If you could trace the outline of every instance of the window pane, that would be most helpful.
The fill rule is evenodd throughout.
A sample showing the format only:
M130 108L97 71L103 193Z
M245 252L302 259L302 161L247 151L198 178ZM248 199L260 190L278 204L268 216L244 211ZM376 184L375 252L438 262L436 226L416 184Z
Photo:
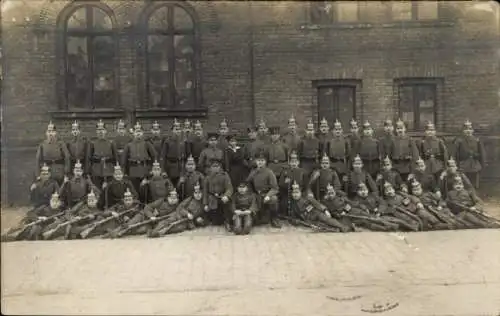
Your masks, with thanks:
M358 20L358 2L352 1L338 1L337 3L336 1L337 9L337 21L342 22L353 22Z
M194 52L193 46L194 38L192 35L176 35L175 37L174 35L174 40L175 56L180 57L188 56L192 56Z
M175 5L174 10L174 28L177 29L192 29L193 27L193 22L189 14L183 9Z
M93 21L93 28L97 29L98 30L111 30L113 26L112 25L112 21L110 17L102 10L96 7L92 7Z
M149 93L150 103L155 106L162 107L166 107L171 103L170 99L169 82L168 44L168 40L172 37L157 35L148 35L148 55L149 67L148 71L149 77L148 76L149 84Z
M392 16L394 20L411 20L412 18L412 2L410 1L393 1L395 2L391 2L392 8Z
M86 16L87 8L83 7L78 9L68 18L67 25L68 30L78 30L85 29L87 26L87 20Z
M334 89L331 87L318 87L318 110L320 121L324 116L329 122L333 122L335 119L335 113L333 101L334 97Z
M93 105L97 108L107 108L114 104L114 99L116 91L114 89L114 55L115 51L113 38L109 36L99 36L94 38L92 42L94 69L93 75L94 95Z
M401 114L401 119L408 124L408 129L414 129L414 109L413 86L399 86L399 110Z
M176 102L176 106L188 106L194 104L195 74L193 70L192 60L189 58L182 58L176 59L175 68L175 78Z
M315 2L311 2L310 6L311 20L312 23L321 24L327 24L332 23L333 11L333 6L331 2L329 1L319 1Z
M435 85L420 85L416 87L416 95L419 108L419 128L423 128L426 122L430 121L435 124L434 118L436 99L435 101L436 93L436 89Z
M419 1L417 2L418 14L418 19L421 20L430 20L437 19L438 17L438 2L436 1Z
M350 120L354 117L355 99L355 87L338 87L337 90L338 99L337 97L338 102L337 106L339 115L338 116L339 121L341 122L343 126L349 126Z
M168 29L168 7L164 6L166 7L161 7L157 9L157 10L153 12L149 19L149 25L148 23L149 28L154 29L159 29L163 30Z
M90 103L90 72L88 60L87 43L87 39L84 37L67 37L67 58L66 81L68 104L69 107L75 107L80 108L84 107Z

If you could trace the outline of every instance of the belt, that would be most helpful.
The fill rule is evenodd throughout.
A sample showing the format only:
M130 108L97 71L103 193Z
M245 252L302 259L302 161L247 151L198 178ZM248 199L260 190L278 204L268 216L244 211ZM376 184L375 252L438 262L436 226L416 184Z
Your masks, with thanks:
M171 158L167 157L166 160L171 162L175 162L180 161L183 159L179 157L177 158Z
M301 157L301 160L316 160L316 157Z
M49 165L56 164L61 164L65 163L65 160L63 159L57 159L53 160L44 160L44 164L45 163Z
M135 165L142 165L146 164L150 162L150 160L135 160L129 159L128 162Z
M393 158L393 162L407 161L411 161L411 158Z
M110 162L115 162L114 158L106 157L92 157L91 160L94 163L100 163L101 161L107 163L105 162L112 163Z
M345 161L345 158L330 158L331 161L336 162L338 161L343 162Z
M380 159L378 158L371 158L361 157L362 160L369 161L380 161Z
M284 160L274 160L269 162L273 163L286 163L286 161Z

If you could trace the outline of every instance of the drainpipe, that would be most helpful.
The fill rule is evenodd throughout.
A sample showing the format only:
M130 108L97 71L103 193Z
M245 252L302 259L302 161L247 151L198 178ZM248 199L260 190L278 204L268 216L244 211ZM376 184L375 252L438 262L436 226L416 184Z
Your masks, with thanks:
M252 125L255 126L256 120L255 94L254 79L254 23L252 5L252 1L248 1L250 26L249 29L250 37L248 42L249 54L249 63L250 71L249 69L250 81L250 94L251 112Z

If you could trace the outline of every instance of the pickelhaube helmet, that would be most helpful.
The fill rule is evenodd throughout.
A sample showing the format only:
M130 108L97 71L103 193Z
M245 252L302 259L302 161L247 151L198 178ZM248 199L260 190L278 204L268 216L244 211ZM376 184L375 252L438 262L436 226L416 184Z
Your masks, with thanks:
M56 199L58 200L60 196L59 195L59 194L57 190L55 190L51 196L51 199Z
M358 128L358 123L353 117L350 122L351 129L352 128Z
M56 130L55 125L51 122L53 121L50 121L47 127L47 131L54 131Z
M393 126L392 120L391 119L387 119L385 120L383 125L386 126Z
M398 122L397 120L396 125L398 127L403 127L403 128L405 127L405 123L400 119L402 118L398 118Z
M293 191L301 190L300 189L300 187L298 183L296 182L298 181L294 181L291 187Z
M194 129L202 129L202 125L200 121L198 119L194 124Z
M391 164L392 162L388 155L384 158L384 161L383 159L384 164Z
M184 123L184 127L187 128L191 128L191 121L189 119L185 119Z
M321 121L320 122L320 126L326 126L328 127L329 125L327 120L325 120L327 119L323 117Z
M393 188L393 185L389 182L386 181L384 184L384 189L391 188Z
M91 189L87 196L87 198L96 198L96 195L92 186Z
M124 198L127 198L132 197L132 194L129 188L128 187L124 193Z
M77 121L75 120L72 124L72 129L78 129L79 127L79 125Z
M137 121L134 127L134 131L142 131L142 127L140 123Z
M74 169L82 169L82 165L79 159L78 159L75 164L74 167Z
M293 123L294 125L296 122L296 120L293 114L292 114L288 120L288 123L289 125Z
M195 163L195 160L193 156L191 155L193 154L190 154L187 159L186 162L187 163Z
M417 165L418 164L425 163L423 159L419 156L418 156L416 160Z
M314 130L314 124L311 118L309 118L307 123L306 126L306 130Z
M411 188L414 189L420 188L421 186L420 182L416 180L412 180L414 181L411 181Z
M119 129L124 129L125 127L125 123L121 118L118 122L117 127Z
M464 123L464 127L468 128L472 128L472 123L468 118Z
M169 196L173 196L177 197L177 192L175 188L173 186L169 191Z
M152 165L152 168L161 168L161 166L159 162L155 159L155 160Z
M366 120L363 125L364 130L365 129L367 129L371 128L371 125L369 121L367 120Z
M160 124L156 121L154 121L152 125L152 129L155 130L159 130L160 128Z
M432 122L428 121L426 125L426 129L429 130L435 130L435 126Z
M294 149L290 154L290 160L296 160L298 159L298 155L296 151Z
M219 127L220 128L227 128L228 126L226 119L227 118L222 118L224 119L220 122Z
M326 187L327 192L330 192L335 190L333 185L330 183L328 183Z
M44 162L41 168L41 172L49 172L49 168L47 164L45 163Z
M198 181L194 184L193 188L194 192L201 192L201 186L199 181Z
M114 170L115 172L120 171L122 171L120 164L119 165L118 161L114 167Z
M99 120L96 125L96 128L97 130L101 130L105 129L105 125L103 121L101 120L103 119L99 119Z
M334 128L339 129L343 128L342 127L342 124L341 123L337 118L334 123Z
M363 163L361 158L359 154L357 154L354 159L353 162L354 163L361 163L361 164Z
M330 159L326 152L325 152L322 157L321 160L321 162L330 162Z
M451 166L455 167L457 166L456 163L455 159L452 157L450 157L448 161L448 166L451 167Z

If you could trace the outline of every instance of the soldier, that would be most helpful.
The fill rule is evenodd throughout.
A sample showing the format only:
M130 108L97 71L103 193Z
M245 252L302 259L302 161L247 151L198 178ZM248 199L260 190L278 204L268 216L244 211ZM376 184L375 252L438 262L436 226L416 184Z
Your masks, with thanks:
M194 130L192 136L188 139L186 144L187 148L187 152L188 156L191 155L197 162L199 158L203 149L207 147L207 143L204 136L204 132L201 123L197 120L194 125Z
M402 196L396 193L393 186L389 183L387 181L384 185L383 195L388 208L386 213L404 222L405 223L404 227L408 228L413 231L417 231L421 229L423 225L421 221L417 215L412 213L410 209L415 206L410 199Z
M319 152L322 156L324 154L323 153L327 152L327 145L332 137L331 138L330 130L328 122L325 118L322 118L321 122L320 120L319 131L317 137L319 141Z
M222 161L224 166L226 164L224 160L225 156L225 150L227 149L222 150L218 145L219 139L216 133L208 133L208 146L201 153L199 158L198 165L201 171L206 175L208 175L210 168L210 162L213 160L217 160Z
M288 123L288 129L286 133L284 134L283 139L284 143L286 144L290 151L298 151L301 140L301 138L299 134L298 134L296 121L293 115L289 118Z
M239 146L235 134L233 134L228 137L229 145L226 150L225 158L226 166L225 170L228 172L230 177L233 184L239 183L245 179L248 175L248 170L245 165L245 161L244 152L243 148Z
M267 127L266 123L262 117L258 124L257 129L257 136L259 140L266 144L270 141L270 137L268 133L269 131L268 127Z
M87 166L87 156L86 158L87 151L88 141L85 137L81 136L81 132L80 131L78 121L73 121L71 128L72 139L66 144L68 151L70 155L71 163L70 167L72 171L77 160L83 163L83 167ZM88 170L83 170L84 174L88 174Z
M289 159L289 166L282 169L281 173L277 179L278 181L280 191L279 196L280 194L280 209L284 214L288 214L288 202L290 198L291 186L294 182L298 183L300 187L307 190L308 186L308 178L306 170L300 167L299 168L300 163L299 158L296 152L291 152Z
M75 205L83 200L92 189L99 194L99 190L91 181L90 177L86 178L83 177L83 171L82 166L79 160L77 160L73 170L73 176L71 179L65 178L63 185L60 191L60 196L63 203L66 207L71 208Z
M373 130L369 122L367 120L363 126L363 135L359 147L359 155L361 158L366 172L367 172L373 177L375 177L379 171L380 167L380 158L379 145L378 140L373 137Z
M453 189L448 193L447 200L447 204L453 213L462 219L478 228L500 228L500 225L497 220L486 215L484 213L483 207L480 205L481 201L474 191L466 190L462 178L458 175L454 178Z
M392 163L388 155L383 161L383 168L376 177L376 181L380 191L381 192L383 188L383 184L388 181L395 189L399 191L408 192L408 188L406 184L402 180L401 176L397 170L393 168Z
M105 125L102 120L98 121L96 130L98 139L90 142L88 148L88 154L87 154L89 166L86 170L90 170L90 174L92 175L92 180L95 185L102 188L105 182L106 183L113 174L113 165L119 162L118 157L119 159L117 148L113 142L106 138L106 130Z
M267 144L265 151L265 153L268 159L268 168L272 170L274 174L278 177L286 166L288 154L289 154L288 149L284 143L280 139L280 131L279 127L271 127L271 140Z
M120 119L118 123L117 122L116 134L113 140L114 143L116 147L118 159L119 162L123 161L123 154L125 146L132 141L132 138L128 131L126 130L126 126L124 121Z
M245 181L242 181L237 188L237 192L233 195L231 207L232 213L233 214L232 218L233 232L237 235L244 235L249 234L252 228L255 217L256 218L258 210L257 201L255 194L249 190L248 185Z
M140 191L140 182L147 177L150 172L151 163L155 160L156 154L155 150L152 144L144 140L142 127L138 121L134 127L134 140L127 144L124 149L122 165L125 167L125 171L135 188L136 192Z
M401 175L404 181L406 181L408 176L412 171L412 169L419 154L417 146L414 140L411 139L406 133L406 127L404 122L399 119L396 124L396 135L394 139L392 155L391 157L393 162L394 167Z
M350 146L350 154L351 164L357 154L360 154L361 138L359 134L359 129L357 121L353 118L350 122L350 135L348 138Z
M330 160L327 155L324 155L321 160L320 169L313 172L310 178L308 185L308 194L318 200L325 195L328 184L332 184L336 190L341 190L342 186L338 175L335 170L331 168Z
M197 226L204 226L205 224L203 217L203 194L199 184L194 187L193 195L189 196L178 205L173 213L165 219L159 222L153 230L148 233L148 237L153 238L164 236L166 234L178 233L186 230L195 228Z
M59 192L59 185L56 180L52 179L50 174L49 167L44 163L40 170L39 176L30 187L30 197L31 203L35 208L41 206L49 204L53 192Z
M354 159L351 171L347 174L346 181L344 185L346 193L350 196L355 196L357 193L359 184L363 183L367 184L371 192L372 193L377 196L379 194L377 186L375 182L369 173L363 170L363 163L361 159L358 154Z
M189 119L187 119L184 121L183 128L183 132L182 130L183 136L185 141L188 141L191 137L193 132L193 128Z
M51 121L48 125L46 133L47 139L42 142L38 147L36 155L36 173L40 172L42 164L46 164L50 167L52 178L61 184L65 175L69 173L70 169L70 155L65 144L57 139L57 132L54 125Z
M113 179L108 183L104 187L103 201L101 201L105 209L113 206L121 202L125 192L128 191L132 194L134 199L138 199L138 195L131 181L125 178L122 169L118 163L114 168Z
M194 191L194 187L196 183L204 183L204 175L196 169L196 164L194 158L190 155L187 160L185 165L185 169L181 175L178 182L176 187L179 193L181 198L184 199L192 195Z
M384 121L384 132L382 136L379 140L380 149L379 149L381 157L385 157L388 156L392 158L393 147L394 141L394 127L392 121L393 120L388 119Z
M219 133L217 147L223 151L224 152L228 146L229 145L227 139L227 137L229 133L229 128L226 119L224 119L220 122L219 127Z
M164 141L162 152L162 157L164 161L164 165L163 169L169 176L173 183L176 183L178 180L182 171L187 152L186 148L186 144L181 134L180 124L175 119L172 129L172 134L169 138Z
M337 119L334 124L333 136L327 143L326 148L327 154L331 161L331 166L337 173L341 177L345 176L348 171L348 162L350 161L349 157L351 149L349 140L345 137L344 137L341 123Z
M80 233L89 225L96 219L102 219L103 211L98 208L99 196L94 193L93 189L87 196L86 205L82 205L77 211L77 216L83 218L79 221L70 223L66 231L66 239L81 239Z
M457 175L461 178L464 185L467 190L474 191L474 187L467 175L460 171L459 171L455 160L451 157L448 161L447 165L447 169L442 172L439 178L440 184L439 182L439 187L445 198L446 198L448 192L453 189L453 185L454 179Z
M464 124L463 136L458 137L454 142L454 146L456 149L456 160L458 161L460 169L466 174L468 178L472 180L476 189L479 188L479 174L485 164L485 152L483 144L480 139L473 135L474 131L471 123L468 119Z
M245 145L244 151L244 155L248 172L249 172L256 167L255 162L255 158L261 151L265 151L265 146L264 142L257 137L257 132L254 127L250 127L247 129L250 140L250 142Z
M337 230L342 231L347 231L344 225L332 217L332 216L326 206L323 205L319 202L313 198L309 197L303 197L302 192L300 187L296 182L292 186L291 199L290 203L291 213L296 217L304 221L309 222L319 222Z
M428 172L427 171L425 162L419 156L416 161L416 166L414 169L413 173L408 175L408 182L415 180L419 182L422 186L424 191L429 192L436 192L440 191L440 189L434 175Z
M233 187L231 183L231 180L227 172L223 171L222 164L220 160L213 159L211 162L211 169L206 178L203 185L204 200L204 208L207 213L208 220L214 225L220 225L224 224L227 230L231 232L231 218L232 216L229 202L233 193Z
M278 208L278 201L277 194L279 189L276 177L270 169L266 167L266 156L261 152L256 158L256 168L251 171L246 181L250 184L253 190L257 195L257 201L260 212L259 221L264 224L270 223L272 227L279 228L282 226L277 222Z
M308 175L313 171L316 166L318 162L319 154L319 140L315 136L313 120L309 120L306 127L305 137L301 141L299 147L299 154L302 163L302 167L307 171Z
M448 160L448 154L446 146L443 140L437 137L436 136L436 131L433 123L428 122L426 126L425 136L420 143L419 149L423 156L426 164L426 168L428 172L432 174L437 178L445 168L446 161Z
M160 163L156 160L153 164L151 172L151 177L143 179L140 185L140 196L144 196L144 203L150 203L159 199L166 197L169 191L173 189L174 187L167 174L162 172Z
M327 184L322 196L321 195L320 203L326 207L331 216L339 222L338 226L342 232L354 231L352 223L348 218L344 216L347 212L351 210L351 204L346 195L343 191L336 190L332 184L328 183Z
M155 150L155 159L162 163L162 157L161 153L163 146L163 145L165 138L161 135L161 131L159 123L155 120L152 125L151 131L151 135L148 139L148 140L152 145Z

